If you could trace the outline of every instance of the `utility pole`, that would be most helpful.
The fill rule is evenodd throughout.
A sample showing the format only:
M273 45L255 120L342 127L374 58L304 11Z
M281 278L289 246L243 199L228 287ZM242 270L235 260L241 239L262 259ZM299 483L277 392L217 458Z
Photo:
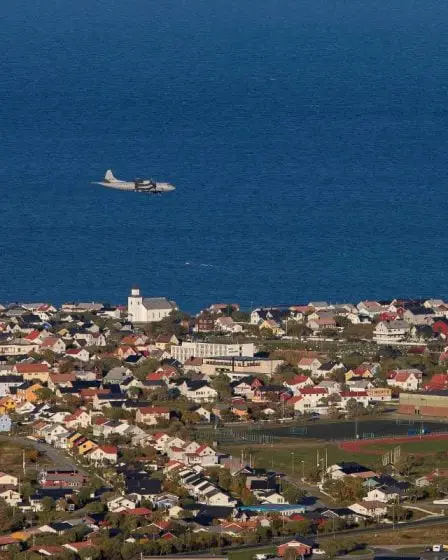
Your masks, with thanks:
M292 452L291 455L292 472L293 477L295 473L294 456L294 452Z
M25 477L26 474L26 469L25 454L25 450L24 449L22 455L23 469L23 473Z
M305 480L305 461L303 460L301 461L302 465L302 480Z

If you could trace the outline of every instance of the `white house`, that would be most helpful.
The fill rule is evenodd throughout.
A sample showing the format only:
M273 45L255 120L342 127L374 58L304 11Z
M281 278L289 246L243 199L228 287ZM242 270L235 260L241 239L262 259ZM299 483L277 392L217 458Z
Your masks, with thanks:
M18 484L18 478L12 475L8 474L9 473L0 472L0 486L17 486Z
M117 458L118 452L117 447L109 445L100 445L87 453L86 455L92 462L101 464L106 463L114 464L117 462Z
M410 331L410 325L406 321L400 320L396 320L394 321L382 321L378 323L373 333L373 337L377 344L384 344L388 345L403 341Z
M388 375L387 384L392 387L397 387L404 390L413 391L417 391L420 386L422 379L422 373L420 370L413 368L405 370L396 370L392 372Z
M67 358L71 358L86 363L90 360L90 356L88 351L84 348L72 348L68 350L67 349L66 354L65 354Z
M395 491L389 488L385 487L379 487L369 491L366 496L366 500L370 500L377 501L383 503L388 503L395 502L400 499L400 495Z
M349 509L357 514L362 516L376 519L384 517L387 513L387 505L381 502L374 500L367 500L355 503L349 506Z
M111 512L115 512L117 513L129 509L133 509L137 506L137 502L133 501L126 497L121 496L108 501L107 504L108 510Z
M128 320L135 323L145 323L158 322L170 315L171 312L178 309L176 303L164 297L144 298L140 295L140 290L134 287L131 291L131 294L128 298Z
M180 393L190 400L194 401L196 403L203 403L212 402L217 399L218 395L217 391L208 385L207 382L199 380L185 380L178 388Z
M163 407L142 407L137 410L136 417L136 423L142 423L148 425L155 425L161 421L170 421L170 412L169 408Z
M20 493L17 491L12 489L8 489L1 492L0 493L0 500L4 500L9 506L15 507L19 504L21 503L22 499Z

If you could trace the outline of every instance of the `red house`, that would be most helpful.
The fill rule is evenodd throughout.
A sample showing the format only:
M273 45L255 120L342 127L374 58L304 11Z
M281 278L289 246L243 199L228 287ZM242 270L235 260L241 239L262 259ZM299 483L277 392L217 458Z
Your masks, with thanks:
M432 326L434 333L441 335L445 337L448 337L448 319L438 319L438 320L434 322Z
M313 541L301 537L297 537L293 540L278 546L277 551L278 556L283 557L288 550L294 550L296 557L307 556L311 555L313 546Z
M444 390L448 388L448 374L435 374L425 386L424 388L427 390L431 391L436 390Z

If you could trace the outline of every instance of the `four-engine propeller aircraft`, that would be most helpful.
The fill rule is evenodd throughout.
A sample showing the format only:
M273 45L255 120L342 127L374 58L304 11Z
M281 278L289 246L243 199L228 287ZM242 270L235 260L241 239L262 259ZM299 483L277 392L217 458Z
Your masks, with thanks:
M132 181L125 181L115 178L110 168L106 173L103 181L98 182L94 182L94 184L98 184L105 187L128 191L147 193L152 194L159 194L175 190L174 186L165 182L158 182L151 179L135 179Z

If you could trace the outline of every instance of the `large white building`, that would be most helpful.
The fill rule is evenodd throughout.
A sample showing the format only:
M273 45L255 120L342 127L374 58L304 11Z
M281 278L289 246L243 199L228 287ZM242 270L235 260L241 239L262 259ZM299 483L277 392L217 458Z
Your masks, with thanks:
M241 356L250 357L254 357L254 343L244 343L244 344L196 342L182 342L182 345L172 345L170 351L172 357L182 363L183 363L192 357L197 357L201 358L208 357L224 357L233 356L237 357Z
M408 323L402 320L397 320L393 321L382 321L378 323L373 333L373 337L377 344L392 344L401 342L407 337L410 327Z
M128 321L135 323L148 323L160 321L169 315L174 310L178 310L176 303L163 297L149 298L142 297L138 288L134 287L131 291L131 294L128 298Z

